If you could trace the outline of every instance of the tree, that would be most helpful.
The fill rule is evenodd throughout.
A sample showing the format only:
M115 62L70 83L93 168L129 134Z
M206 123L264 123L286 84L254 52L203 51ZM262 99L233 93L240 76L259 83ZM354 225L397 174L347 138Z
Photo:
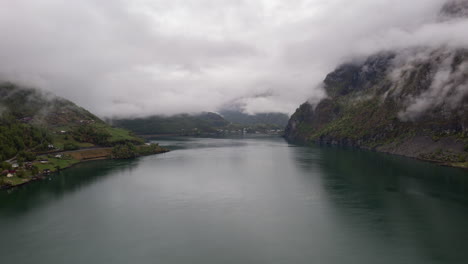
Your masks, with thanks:
M66 143L64 146L64 150L75 150L79 149L79 146L73 143Z
M26 174L23 170L20 170L16 172L17 177L22 178L23 178L27 175Z
M34 166L31 167L31 171L33 176L35 176L39 174L39 168L38 167L34 165Z
M137 157L138 155L136 147L131 143L127 142L128 143L118 145L113 147L111 155L113 159L129 159Z
M47 146L51 139L50 135L43 129L19 122L15 117L7 114L5 114L0 116L0 160L10 159L20 152L29 149L39 149L43 145ZM25 153L24 159L30 159L32 153Z
M1 165L2 170L10 170L12 169L12 165L10 163L6 162L2 162Z
M23 160L27 161L31 162L29 161L34 161L36 159L36 155L34 153L27 151L21 151L20 153L19 151L18 157L19 155L18 162L20 158Z

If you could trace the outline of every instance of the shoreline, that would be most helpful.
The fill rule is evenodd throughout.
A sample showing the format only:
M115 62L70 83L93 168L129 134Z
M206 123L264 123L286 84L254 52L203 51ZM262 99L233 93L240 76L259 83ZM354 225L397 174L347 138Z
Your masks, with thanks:
M66 169L69 169L79 164L80 164L92 161L105 160L124 160L126 159L112 158L110 155L113 148L94 148L92 149L86 149L73 151L57 152L66 155L72 156L74 160L66 166L62 168L56 169L50 169L50 173L44 173L44 172L26 179L21 179L24 181L17 184L9 185L11 184L0 185L0 191L4 190L8 190L20 187L33 182L46 179L50 175ZM166 153L171 151L165 148L161 148L161 149L154 153L148 154L142 154L134 158L162 154ZM103 153L102 151L106 152L108 155L95 156L91 155L96 151L101 151L100 155ZM80 159L76 158L77 156L70 155L74 153L82 154Z
M439 166L453 168L460 169L468 171L468 162L463 163L459 163L453 162L453 163L436 160L426 159L416 156L409 155L400 153L396 153L389 151L384 151L376 149L372 149L358 146L352 146L340 144L330 144L318 141L310 141L290 140L283 136L284 139L289 143L301 146L321 146L340 147L360 150L384 154L401 157L413 160L434 164Z

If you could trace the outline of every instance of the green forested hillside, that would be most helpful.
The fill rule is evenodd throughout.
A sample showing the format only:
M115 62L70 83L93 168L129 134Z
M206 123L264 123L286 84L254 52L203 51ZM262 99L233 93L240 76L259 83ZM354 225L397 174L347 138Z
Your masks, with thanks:
M283 130L287 123L289 117L285 114L279 113L269 113L250 115L237 111L229 111L225 110L219 114L207 112L206 113L190 115L191 114L183 114L171 116L154 116L143 118L137 118L115 119L108 120L108 122L116 126L130 130L139 135L153 135L174 134L181 135L222 134L242 133L243 130L249 133L269 133L273 130Z
M27 150L34 150L38 151L43 150L47 150L49 144L52 144L52 136L45 129L21 123L10 117L5 117L0 119L0 161L2 161L15 156L19 152Z
M158 134L185 134L208 133L215 132L217 128L221 128L226 126L230 123L219 115L214 113L203 113L195 115L184 114L166 117L167 116L153 116L144 118L126 119L117 119L109 120L113 125L130 130L137 134L145 135Z
M284 129L288 123L289 117L287 114L281 113L261 113L252 115L244 113L240 111L230 110L224 110L219 113L227 120L232 123L242 125L252 126L265 125L274 126L281 129Z
M141 144L142 140L134 136L128 131L109 126L93 114L69 101L35 89L21 87L10 83L0 83L0 160L5 160L13 157L21 151L34 152L74 149L82 147L101 146L110 146L129 141Z

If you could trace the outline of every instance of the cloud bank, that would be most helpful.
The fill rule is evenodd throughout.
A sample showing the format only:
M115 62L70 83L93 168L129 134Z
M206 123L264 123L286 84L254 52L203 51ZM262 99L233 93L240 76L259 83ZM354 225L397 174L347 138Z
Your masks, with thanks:
M468 20L461 18L454 20L440 20L440 11L445 0L292 0L288 1L274 0L86 0L76 1L54 0L0 0L0 79L42 88L74 101L101 116L138 116L190 112L215 111L227 105L240 105L246 112L253 113L270 111L292 113L298 105L307 99L324 97L324 93L319 85L327 73L346 60L384 50L405 48L413 46L431 46L450 45L456 47L468 47Z

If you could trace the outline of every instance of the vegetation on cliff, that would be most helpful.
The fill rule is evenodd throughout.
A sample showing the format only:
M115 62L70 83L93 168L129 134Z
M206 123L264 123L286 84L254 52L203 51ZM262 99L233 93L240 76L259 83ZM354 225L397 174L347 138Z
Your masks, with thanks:
M468 50L449 50L441 48L437 50L423 50L413 51L416 55L408 57L408 54L386 53L375 55L362 62L346 64L341 66L327 76L324 82L324 88L329 96L316 105L304 103L291 118L286 130L285 136L288 140L352 146L408 156L462 167L466 165L468 154L468 70Z

